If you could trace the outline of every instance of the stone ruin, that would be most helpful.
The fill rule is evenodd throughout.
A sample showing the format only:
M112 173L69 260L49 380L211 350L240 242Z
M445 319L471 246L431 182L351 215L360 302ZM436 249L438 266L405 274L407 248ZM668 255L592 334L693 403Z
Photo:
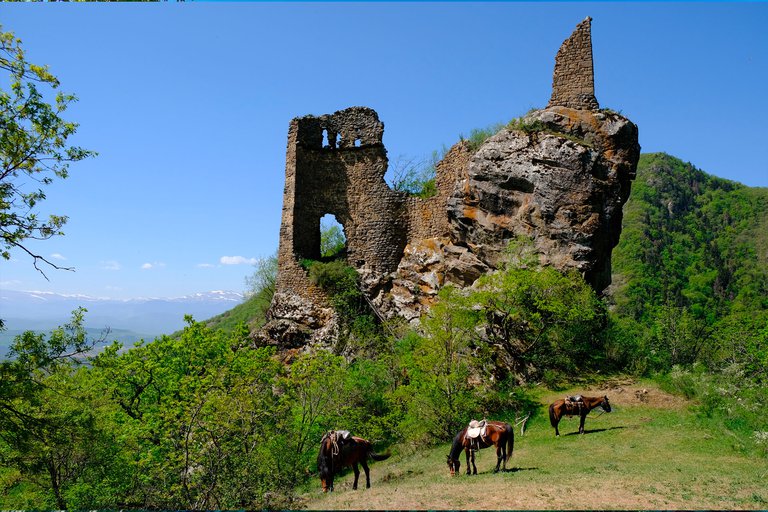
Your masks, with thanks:
M265 327L253 334L257 344L275 344L284 349L301 349L307 345L331 343L339 334L336 318L327 293L311 282L301 260L320 260L320 219L332 213L343 227L346 238L346 260L361 276L361 289L380 318L398 316L415 322L434 301L439 288L448 283L469 287L481 274L493 270L503 261L505 248L516 235L531 237L542 264L562 269L578 269L599 293L610 283L610 253L619 240L623 205L628 198L640 151L637 126L613 111L600 110L594 92L590 18L585 19L562 45L556 57L552 95L547 108L530 112L517 123L502 130L473 151L465 140L454 145L436 167L436 195L425 200L390 188L383 179L389 163L382 139L384 126L373 109L356 106L327 115L294 118L289 126L276 290Z

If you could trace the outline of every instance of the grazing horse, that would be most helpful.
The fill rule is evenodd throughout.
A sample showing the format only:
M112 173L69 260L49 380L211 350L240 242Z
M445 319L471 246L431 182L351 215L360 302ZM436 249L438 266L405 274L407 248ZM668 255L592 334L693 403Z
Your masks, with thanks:
M350 435L345 431L330 431L323 436L317 462L323 492L333 491L334 487L333 480L335 475L339 473L344 467L353 467L354 477L353 489L357 489L359 474L358 463L362 465L366 478L366 488L370 488L370 477L367 462L368 458L378 461L388 458L389 454L380 455L373 452L372 444L368 440Z
M506 470L506 463L512 455L514 447L514 434L511 424L495 421L487 421L485 434L473 439L466 435L469 427L465 428L456 434L447 460L451 475L459 473L460 469L460 451L465 450L467 468L466 475L477 474L477 469L475 463L475 450L492 446L496 446L497 462L494 472L499 472L499 468L503 461L503 470Z
M559 434L558 424L564 415L572 416L573 415L580 415L579 433L583 435L585 419L588 413L593 409L600 406L605 412L611 412L611 407L607 396L591 397L585 396L581 396L581 401L576 401L570 400L571 396L567 399L560 399L556 401L549 406L549 411L550 421L555 430L557 437Z

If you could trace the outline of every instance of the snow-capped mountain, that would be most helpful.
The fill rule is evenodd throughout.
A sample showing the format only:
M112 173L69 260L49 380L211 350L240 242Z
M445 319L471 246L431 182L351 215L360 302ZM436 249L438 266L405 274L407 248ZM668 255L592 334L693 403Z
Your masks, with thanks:
M172 298L158 298L154 297L127 299L114 299L93 297L84 295L65 295L48 292L0 290L0 316L9 330L46 330L69 321L72 311L79 307L84 307L89 311L85 314L86 326L94 328L124 329L150 336L169 334L184 327L184 316L190 314L197 320L204 320L233 308L244 299L241 293L226 291L213 291Z

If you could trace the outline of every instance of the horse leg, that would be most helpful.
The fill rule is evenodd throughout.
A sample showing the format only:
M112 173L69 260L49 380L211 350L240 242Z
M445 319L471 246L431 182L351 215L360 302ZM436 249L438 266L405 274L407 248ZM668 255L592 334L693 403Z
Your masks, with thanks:
M471 450L469 448L465 448L465 452L467 469L466 473L468 476L472 474L471 472L470 455ZM472 462L474 461L474 457L472 457Z
M494 474L498 472L502 461L504 457L503 453L504 449L503 444L499 443L496 448L497 462L497 464L494 470Z
M584 434L584 427L586 415L586 413L582 413L581 412L580 417L579 434Z
M477 475L477 470L475 462L476 455L476 451L472 449L471 454L471 458L473 469L473 475Z
M553 403L549 408L549 413L551 425L554 427L556 433L556 437L560 437L558 426L561 416L558 412L558 410L554 407Z
M358 468L358 464L355 462L353 465L354 476L353 489L353 490L357 490L358 484L359 475L360 473Z
M366 488L371 488L370 481L369 466L368 466L366 461L362 459L361 464L364 470L366 478Z

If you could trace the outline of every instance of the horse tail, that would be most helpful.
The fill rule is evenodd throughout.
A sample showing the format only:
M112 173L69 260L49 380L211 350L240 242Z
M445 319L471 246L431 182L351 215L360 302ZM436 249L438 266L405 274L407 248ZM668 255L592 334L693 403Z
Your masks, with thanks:
M369 453L370 458L374 460L375 461L380 461L388 459L391 455L392 454L388 452L383 454L379 454L375 453L371 450Z
M391 456L391 453L387 452L383 454L378 454L373 451L372 442L365 440L365 447L368 457L375 461L380 461L385 460Z
M508 424L507 427L509 436L508 437L507 442L506 457L505 462L509 461L512 455L514 448L514 428Z
M551 426L556 429L558 423L558 419L556 415L555 409L555 405L554 403L549 405L549 415Z

